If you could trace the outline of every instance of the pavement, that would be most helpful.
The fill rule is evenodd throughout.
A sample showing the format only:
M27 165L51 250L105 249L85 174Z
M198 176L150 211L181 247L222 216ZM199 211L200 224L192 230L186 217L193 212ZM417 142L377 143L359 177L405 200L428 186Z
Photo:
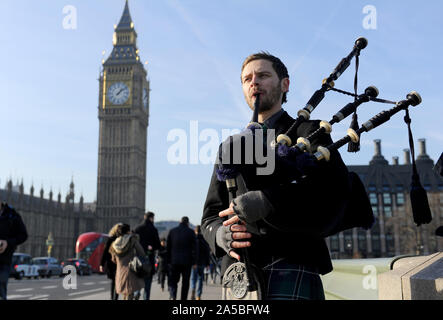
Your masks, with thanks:
M222 288L220 283L213 284L212 282L208 281L208 284L203 284L203 290L201 298L203 300L221 300L222 296ZM155 278L152 283L151 290L151 300L169 300L169 294L166 284L163 292L160 286ZM93 294L72 299L71 300L110 300L110 292L101 292L99 293ZM178 285L177 292L177 299L180 299L181 280ZM191 288L189 288L188 297L188 301L191 297ZM143 290L142 295L143 297Z
M67 280L63 277L56 277L40 279L26 279L20 280L10 279L8 286L8 300L110 300L110 289L111 281L104 275L95 274L90 276L79 276L76 280L76 288L65 289ZM203 287L202 300L221 300L221 288L220 279L218 276L215 284L210 279ZM151 300L169 300L169 295L167 287L163 292L155 276L151 288ZM180 298L181 282L178 283L178 299ZM188 300L191 295L191 289L188 290Z
M201 300L221 300L222 296L222 288L220 283L218 280L215 284L208 280L208 284L204 283L202 293ZM155 277L151 286L151 293L150 300L169 300L169 293L167 288L167 284L165 282L165 288L162 292L161 286L158 283ZM110 293L108 292L105 293L101 292L100 293L88 295L73 299L74 300L110 300ZM180 299L181 285L181 280L178 285L177 292L177 299ZM191 287L188 293L188 301L191 296ZM143 290L141 294L143 295ZM219 278L216 279L219 280Z

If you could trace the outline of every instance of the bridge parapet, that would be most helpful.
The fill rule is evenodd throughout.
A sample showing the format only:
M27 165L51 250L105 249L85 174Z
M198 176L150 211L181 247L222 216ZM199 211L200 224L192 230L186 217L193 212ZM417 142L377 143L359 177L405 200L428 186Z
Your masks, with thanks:
M348 259L332 260L333 268L332 272L321 277L323 283L325 294L327 300L379 300L379 290L380 284L379 275L383 274L392 270L395 263L400 260L411 256L396 256L398 257L367 259Z
M443 252L439 252L428 256L421 256L404 258L395 262L391 271L378 275L379 289L379 300L443 300Z

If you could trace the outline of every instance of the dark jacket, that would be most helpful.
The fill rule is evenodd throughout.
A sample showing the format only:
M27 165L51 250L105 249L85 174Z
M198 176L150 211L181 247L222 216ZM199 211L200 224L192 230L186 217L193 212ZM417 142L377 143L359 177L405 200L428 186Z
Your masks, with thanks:
M27 240L28 236L27 230L24 224L20 215L11 207L4 203L3 209L0 213L0 240L7 240L7 247L5 251L0 255L0 264L6 265L10 265L12 261L12 256L17 246L23 243Z
M148 254L151 265L154 266L155 262L155 256L154 251L159 250L160 248L160 241L158 231L149 219L145 219L144 222L135 228L135 232L139 235L140 239L139 241L146 254ZM150 253L148 250L148 245L152 246L152 250Z
M158 270L159 272L163 272L167 271L167 263L168 265L167 258L167 248L163 246L160 246L160 248L158 251Z
M170 230L167 239L167 256L168 264L177 265L192 265L196 264L196 243L195 234L193 230L189 228L187 224L180 223L180 225Z
M273 257L286 258L293 262L316 268L322 275L332 271L331 259L324 238L330 235L341 222L348 202L349 186L348 171L338 152L331 152L331 158L329 162L323 161L318 163L317 169L301 182L293 183L277 183L274 176L258 176L253 173L247 175L246 191L240 184L237 196L252 190L261 190L272 204L275 209L274 213L257 222L256 227L260 232L251 239L252 245L249 250L249 256L255 265L262 267L270 263ZM217 214L229 207L230 200L225 182L218 182L214 168L202 216L202 233L216 257L223 257L222 266L222 273L234 260L216 244L216 233L223 221ZM294 120L285 111L275 124L275 136L285 133ZM306 121L297 128L297 136L306 137L319 127L319 121ZM320 145L326 146L333 142L329 135L322 135L319 139L310 142L313 151Z
M207 243L202 234L198 234L196 237L196 257L197 265L204 266L208 266L210 263L210 249Z
M107 275L109 279L115 279L116 269L116 264L112 261L112 257L109 251L110 248L113 242L116 238L115 236L109 238L108 239L105 245L100 265L104 268Z

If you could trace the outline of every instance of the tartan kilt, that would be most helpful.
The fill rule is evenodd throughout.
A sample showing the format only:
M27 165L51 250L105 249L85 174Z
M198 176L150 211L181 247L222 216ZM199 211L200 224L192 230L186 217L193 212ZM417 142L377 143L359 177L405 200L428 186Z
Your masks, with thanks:
M325 297L323 287L320 276L316 269L301 265L288 262L284 258L263 268L264 282L266 289L266 294L265 296L267 300L325 300Z

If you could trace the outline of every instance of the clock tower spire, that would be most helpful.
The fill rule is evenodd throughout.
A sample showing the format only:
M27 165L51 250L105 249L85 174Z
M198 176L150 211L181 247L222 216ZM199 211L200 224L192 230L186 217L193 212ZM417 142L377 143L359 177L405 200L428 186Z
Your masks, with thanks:
M129 9L128 1L126 1L125 8L119 23L114 27L113 42L114 47L112 52L105 64L117 64L123 61L135 63L140 63L140 58L138 54L137 43L137 34L134 28L134 24L131 17Z
M103 64L103 68L99 80L99 104L98 108L99 128L98 170L97 185L97 213L100 219L99 228L101 232L108 232L113 225L121 221L135 226L142 220L145 209L146 177L147 132L149 113L149 90L150 85L147 71L140 61L139 51L137 47L137 34L130 14L128 1L126 0L125 7L118 25L114 27L113 44L112 52Z

